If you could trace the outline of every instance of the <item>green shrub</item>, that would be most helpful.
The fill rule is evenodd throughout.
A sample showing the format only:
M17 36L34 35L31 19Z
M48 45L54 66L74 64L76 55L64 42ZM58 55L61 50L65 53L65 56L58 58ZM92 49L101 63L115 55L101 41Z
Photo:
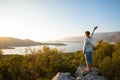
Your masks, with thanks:
M75 72L77 66L81 64L85 64L84 56L81 51L80 51L73 53L62 53L62 52L57 50L56 48L52 48L52 49L46 46L45 46L41 49L37 49L39 50L33 49L26 49L25 54L26 55L0 55L0 80L49 80L59 72L71 72L73 76ZM120 67L119 69L120 63L120 43L112 44L110 44L106 42L100 41L95 47L94 45L93 60L93 66L99 68L101 73L106 76L109 80L120 80Z

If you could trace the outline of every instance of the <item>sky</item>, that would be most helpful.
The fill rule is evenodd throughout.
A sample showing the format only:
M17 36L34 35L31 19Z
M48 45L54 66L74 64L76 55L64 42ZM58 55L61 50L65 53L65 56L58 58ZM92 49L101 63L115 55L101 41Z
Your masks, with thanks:
M98 26L98 28L96 31L96 33L101 32L107 32L120 31L120 0L0 0L0 37L13 37L23 39L31 39L37 41L44 41L55 40L66 37L73 36L79 36L83 35L85 31L93 31L91 30L95 27L93 26Z

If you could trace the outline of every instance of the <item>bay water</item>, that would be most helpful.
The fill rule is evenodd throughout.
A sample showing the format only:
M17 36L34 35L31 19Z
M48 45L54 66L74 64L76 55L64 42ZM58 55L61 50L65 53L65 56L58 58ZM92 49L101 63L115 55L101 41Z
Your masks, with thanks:
M79 51L82 50L83 46L83 43L63 43L67 45L57 46L59 45L55 46L57 45L44 45L30 46L24 46L18 47L14 47L14 49L2 49L4 55L5 54L20 54L24 55L25 53L25 49L37 49L35 50L40 49L42 49L43 46L47 46L51 48L56 48L60 51L62 51L66 53Z

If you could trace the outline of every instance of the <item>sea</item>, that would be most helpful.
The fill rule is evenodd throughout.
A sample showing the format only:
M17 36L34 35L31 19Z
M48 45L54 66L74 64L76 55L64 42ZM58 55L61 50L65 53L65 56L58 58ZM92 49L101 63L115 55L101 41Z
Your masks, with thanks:
M62 44L67 44L65 45L44 45L30 46L24 46L18 47L14 47L14 49L2 49L2 51L4 55L17 54L23 55L27 53L25 52L27 48L28 49L35 50L44 48L42 47L44 46L48 46L50 48L57 48L58 50L63 52L64 53L74 52L81 51L83 47L83 43L74 43L66 42Z

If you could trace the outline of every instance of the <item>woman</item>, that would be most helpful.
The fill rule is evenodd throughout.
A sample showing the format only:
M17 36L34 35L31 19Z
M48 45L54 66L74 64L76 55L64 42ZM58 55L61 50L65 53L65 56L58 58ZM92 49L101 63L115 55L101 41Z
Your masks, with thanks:
M96 27L98 26L94 27L93 31L90 37L90 32L88 31L85 32L86 39L85 37L84 41L83 52L85 56L86 63L86 67L85 71L89 72L91 70L92 64L92 55L93 49L92 44L92 40L94 32L98 27Z

